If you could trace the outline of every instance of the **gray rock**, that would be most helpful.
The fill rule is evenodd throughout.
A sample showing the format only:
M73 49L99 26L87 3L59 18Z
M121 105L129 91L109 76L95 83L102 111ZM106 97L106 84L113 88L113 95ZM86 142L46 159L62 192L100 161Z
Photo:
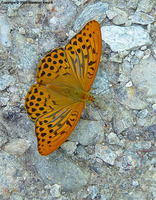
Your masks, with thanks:
M10 4L8 7L8 11L7 15L10 17L15 17L17 15L17 11L21 6L20 2L19 4Z
M0 190L0 195L1 199L10 199L11 192L16 190L17 191L19 190L19 186L20 182L19 177L18 178L17 173L22 173L21 168L15 157L11 156L5 152L1 151L0 156L0 183L1 181Z
M88 0L72 0L72 2L73 2L78 6L79 6L86 3Z
M68 0L64 1L65 0L54 1L54 6L56 11L55 16L54 14L50 20L49 20L51 28L53 29L51 30L56 32L56 30L61 31L61 30L66 28L70 21L76 14L76 6Z
M156 180L156 174L155 170L153 166L151 166L151 168L147 171L146 172L144 176L143 175L143 179L149 183L149 184L153 184L151 183Z
M137 180L133 180L132 185L136 187L139 185L138 181Z
M143 58L144 55L144 51L138 50L136 50L135 55L138 59L139 57L139 61L142 57Z
M25 35L26 32L24 28L22 26L20 29L19 27L19 32L21 35Z
M128 6L131 8L136 9L138 5L139 0L131 0L128 2Z
M61 186L57 184L53 184L55 185L52 185L50 189L50 193L52 197L53 198L57 198L61 196L60 191L61 193Z
M125 83L129 82L130 78L130 74L131 70L133 67L133 65L127 61L123 61L123 62L120 66L119 71L120 69L119 82L120 80L123 84L127 84Z
M150 12L151 11L153 7L156 2L155 0L140 0L138 4L137 11L142 11L146 13Z
M1 123L0 124L0 149L3 145L4 147L4 144L8 142L9 137L8 136L8 132L4 125Z
M124 146L124 145L123 141L120 140L115 133L111 132L107 137L106 140L107 140L109 144L119 145L120 146Z
M141 159L137 156L138 155L133 153L135 152L130 151L132 152L128 151L128 152L124 154L127 154L123 156L122 163L122 168L125 170L131 170L141 165Z
M146 59L150 57L151 53L151 51L152 50L148 49L144 51L144 55L142 59Z
M147 14L142 12L135 12L135 13L132 17L132 23L140 24L145 25L147 25L154 22L154 20L155 20L153 16Z
M139 199L143 200L147 200L148 196L147 198L146 194L140 191L135 192L134 190L134 192L130 192L127 194L122 198L119 200L131 199L132 200L136 199L134 200L141 200Z
M61 145L61 148L68 154L73 154L77 148L77 142L67 141Z
M113 10L107 10L106 13L107 17L111 20L112 19L119 14L115 11Z
M26 139L14 139L16 140L11 140L11 142L6 144L4 147L4 151L5 151L11 155L15 155L19 157L20 156L27 151L30 146L29 140L28 142Z
M9 47L11 46L10 33L10 27L11 29L10 25L4 16L0 16L0 40L3 46L5 47Z
M0 106L6 106L9 100L9 98L7 97L0 97Z
M0 81L0 91L1 91L5 89L9 86L14 84L15 82L15 78L14 77L7 74L5 74L1 76Z
M95 186L90 186L87 190L89 194L89 196L92 198L90 199L95 199L99 192L98 188Z
M123 10L117 8L113 8L113 12L114 10L117 14L118 15L114 17L113 20L112 20L115 25L120 25L126 23L126 22L128 19L128 15L125 11L121 11Z
M145 133L147 134L143 134L144 138L147 140L152 140L156 138L156 124L152 124L152 125L145 127L145 131L147 131Z
M6 62L6 61L8 58L7 52L5 51L3 50L5 49L1 49L2 47L2 45L0 45L0 70Z
M13 194L12 194L10 198L10 200L23 200L23 197L19 195ZM27 200L27 199L28 198L24 199Z
M125 130L126 129L134 125L133 116L131 112L125 109L124 110L120 110L120 112L118 109L118 113L115 113L113 120L113 127L116 133L118 134Z
M138 112L137 116L141 118L143 118L147 117L148 113L149 113L147 109L145 109L141 110L140 112Z
M108 9L108 5L107 3L103 3L99 1L99 2L96 3L88 6L85 8L76 20L74 24L74 28L73 26L74 31L76 31L80 30L80 27L82 27L88 22L91 20L95 19L96 20L100 23L106 18L106 12Z
M110 83L108 79L108 75L105 70L101 67L99 67L97 74L95 78L95 80L92 87L93 89L95 88L97 89L93 90L93 92L98 94L99 93L103 91L103 92L108 94L109 93L109 89Z
M118 94L119 99L120 103L121 103L129 108L137 110L144 109L147 107L147 103L145 101L141 100L141 96L139 99L139 96L137 92L133 86L129 87L125 87L120 90Z
M156 46L153 46L152 49L153 56L156 60Z
M151 142L150 142L146 141L148 142L137 142L133 144L132 149L135 150L139 150L142 149L140 150L145 149L149 149L153 146L151 146Z
M153 104L152 107L155 112L156 112L156 104Z
M92 169L98 174L99 174L103 173L104 169L103 165L103 161L100 159L99 159L101 162L96 161L98 162L93 162L90 167L92 168L90 169Z
M145 93L147 97L147 100L154 103L156 102L156 83L155 85L156 79L156 67L155 69L156 63L156 61L152 56L145 60L141 60L141 61L137 66L136 64L132 70L131 75L132 80L134 84L137 88Z
M114 54L116 55L112 55L109 59L111 62L122 63L123 61L122 57L118 54Z
M78 157L85 160L88 160L90 157L87 153L85 149L81 146L79 146L76 151Z
M99 142L103 141L104 137L104 128L102 124L98 121L92 121L84 120L80 120L78 124L71 135L70 134L69 140L78 142L83 145L90 145L95 144Z
M139 26L123 27L116 26L112 25L114 26L105 26L101 27L102 36L102 40L108 44L112 50L113 51L118 52L116 51L121 51L133 49L140 46L147 45L151 44L151 40L149 35L143 28Z
M125 87L129 87L128 88L133 86L133 83L130 81L126 83Z
M52 152L54 153L47 157L42 157L35 152L34 158L33 156L32 158L34 163L37 170L40 175L40 176L44 181L47 184L53 185L54 184L58 184L63 187L62 188L63 191L76 191L78 190L87 184L88 178L88 173L85 169L81 169L77 164L73 162L58 150L54 152Z
M105 162L111 165L114 165L115 160L117 157L117 156L109 147L101 145L102 144L96 144L95 149L95 156L101 159Z

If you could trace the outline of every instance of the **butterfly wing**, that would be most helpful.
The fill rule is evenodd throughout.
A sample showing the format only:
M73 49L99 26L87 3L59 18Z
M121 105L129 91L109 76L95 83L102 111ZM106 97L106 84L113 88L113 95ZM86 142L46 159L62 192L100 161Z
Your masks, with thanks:
M89 22L88 22L80 32L74 36L66 46L65 49L66 57L70 67L75 74L76 77L83 87L84 90L89 91L92 85L96 75L100 60L102 44L101 34L100 27L98 22L94 20L93 20Z
M28 115L32 120L36 120L35 127L35 131L38 143L38 150L41 155L48 155L58 148L69 136L73 130L77 123L81 115L82 109L83 111L84 102L78 102L69 97L63 96L55 91L44 85L40 85L39 83L32 85L26 96L25 101L25 107Z
M48 87L48 85L41 85L37 83L33 85L32 85L25 98L25 105L26 111L28 115L31 119L35 121L37 119L41 116L47 113L54 111L54 112L58 109L72 105L78 102L77 101L75 98L75 100L73 99L62 95L56 91Z
M53 50L47 54L45 56L40 62L38 68L37 66L37 70L36 77L37 83L44 85L48 84L64 86L66 85L68 86L72 84L72 86L74 86L76 88L80 87L79 84L78 80L76 78L75 74L70 67L65 55L64 48L59 48L54 50Z
M41 116L36 120L35 127L35 131L38 143L38 150L41 155L44 156L48 155L54 151L61 146L62 143L64 143L71 133L75 127L81 115L81 113L83 109L84 103L75 103L75 104L65 107L56 109L55 111L51 111Z
M89 91L92 85L96 75L100 60L101 52L101 48L102 44L100 27L97 21L93 20L86 24L82 30L71 39L65 48L59 48L52 51L45 55L45 57L41 60L39 65L37 69L36 79L39 84L49 84L70 85L76 88L85 89L83 90Z

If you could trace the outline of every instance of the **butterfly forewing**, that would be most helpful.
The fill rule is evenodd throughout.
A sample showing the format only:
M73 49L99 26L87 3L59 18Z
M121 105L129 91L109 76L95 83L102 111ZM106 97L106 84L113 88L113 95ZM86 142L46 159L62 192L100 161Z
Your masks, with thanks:
M48 84L59 85L68 85L72 82L74 86L76 86L78 85L74 75L66 59L65 53L64 52L64 48L59 48L54 50L53 50L47 54L45 56L40 62L38 67L37 68L37 72L36 77L37 83L44 85Z
M75 75L78 80L81 84L84 90L89 91L92 85L96 75L100 60L102 42L101 44L101 35L99 23L94 20L88 23L78 34L74 36L66 46L65 49L67 60L73 72L75 72Z

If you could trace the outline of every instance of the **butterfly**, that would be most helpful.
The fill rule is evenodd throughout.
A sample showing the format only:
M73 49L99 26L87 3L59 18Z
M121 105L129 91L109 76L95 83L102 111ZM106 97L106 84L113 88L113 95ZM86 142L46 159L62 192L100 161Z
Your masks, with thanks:
M49 155L63 144L74 129L80 118L85 102L94 101L93 95L89 92L95 78L98 68L100 60L102 44L100 27L98 21L92 20L85 25L82 30L73 37L64 48L61 47L53 50L46 54L41 60L37 68L36 79L36 83L31 86L25 98L25 108L28 115L31 119L35 121L35 134L37 138L38 148L38 152L43 156Z

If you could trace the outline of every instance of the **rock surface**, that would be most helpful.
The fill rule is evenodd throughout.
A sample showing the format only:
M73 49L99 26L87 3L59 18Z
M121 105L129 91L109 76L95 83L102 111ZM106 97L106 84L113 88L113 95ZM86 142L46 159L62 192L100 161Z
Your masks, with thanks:
M134 48L144 46L142 45L147 45L151 44L151 40L149 35L143 28L139 26L122 27L111 25L113 26L105 26L101 27L102 36L102 40L108 44L112 50L113 51L117 52L118 51L122 51L134 49Z
M77 200L84 199L97 199L102 200L119 199L123 200L127 199L156 200L155 183L155 160L156 114L156 47L155 37L156 33L155 8L155 0L129 0L107 1L73 0L33 1L12 2L5 0L0 2L0 199L9 200L35 199L50 200L55 199L62 200L73 199ZM31 85L35 83L36 69L41 59L48 51L60 47L64 47L73 36L91 19L95 19L100 23L102 35L102 50L99 68L91 91L94 95L95 99L94 103L87 103L84 109L78 124L66 142L57 150L47 157L40 156L37 151L37 143L34 131L34 122L30 120L25 111L24 104L24 98Z

